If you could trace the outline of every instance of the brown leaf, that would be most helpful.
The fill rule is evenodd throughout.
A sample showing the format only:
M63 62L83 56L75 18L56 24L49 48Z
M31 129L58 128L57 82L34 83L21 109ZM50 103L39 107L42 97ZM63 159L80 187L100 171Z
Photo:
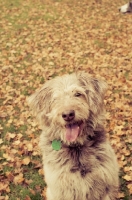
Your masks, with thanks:
M22 162L23 165L28 165L30 163L30 159L31 158L27 157L23 159Z
M125 197L125 195L122 191L122 193L118 193L118 197L119 199Z
M128 181L132 181L132 177L128 175L126 175L122 177L124 178L124 179Z
M124 172L127 172L132 171L132 166L126 166L128 167L124 167Z
M8 116L7 113L3 112L0 112L0 118L4 118Z
M13 181L15 184L16 185L22 183L24 181L23 174L21 173L15 176Z
M6 176L11 183L14 179L14 175L10 172L6 172Z
M9 183L10 182L1 182L0 185L0 190L8 193L10 192Z
M131 183L127 185L127 187L129 190L130 194L132 194L132 183Z
M14 133L9 133L9 131L6 135L6 139L9 140L15 138L16 134Z
M0 200L9 200L9 196L5 195L7 196L0 196Z
M32 199L28 196L27 196L23 199L26 200L30 200Z
M1 140L0 138L0 144L4 143L3 142L2 138Z
M44 174L44 173L43 169L39 169L39 174L43 176Z

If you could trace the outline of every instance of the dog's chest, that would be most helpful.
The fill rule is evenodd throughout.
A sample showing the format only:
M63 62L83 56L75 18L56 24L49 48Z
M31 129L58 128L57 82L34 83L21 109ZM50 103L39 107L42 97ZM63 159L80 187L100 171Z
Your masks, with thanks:
M69 168L70 172L70 173L74 173L79 172L81 176L81 177L85 177L87 173L91 172L91 167L88 161L87 153L84 147L79 145L72 145L74 146L70 146L64 150L67 152L67 158L65 158L65 164L71 167Z

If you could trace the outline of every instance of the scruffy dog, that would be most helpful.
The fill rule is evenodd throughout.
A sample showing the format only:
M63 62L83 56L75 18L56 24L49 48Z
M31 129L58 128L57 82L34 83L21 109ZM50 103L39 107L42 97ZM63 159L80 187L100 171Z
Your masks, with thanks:
M118 192L118 167L115 155L108 141L107 140L104 128L104 118L103 97L107 87L104 81L92 77L84 72L79 72L68 75L64 75L48 81L43 85L44 86L28 99L29 104L36 115L43 130L40 139L40 147L42 152L44 169L47 186L47 200L115 200Z

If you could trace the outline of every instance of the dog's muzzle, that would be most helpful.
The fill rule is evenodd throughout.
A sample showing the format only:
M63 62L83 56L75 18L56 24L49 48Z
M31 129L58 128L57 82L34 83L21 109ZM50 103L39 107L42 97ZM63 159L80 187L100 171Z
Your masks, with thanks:
M75 111L73 110L66 110L62 113L62 117L66 123L65 128L65 137L67 141L71 142L75 142L80 133L82 129L83 122L82 120L78 121L75 120Z
M69 122L70 121L74 119L75 117L75 111L73 110L67 110L62 113L62 117L64 120Z

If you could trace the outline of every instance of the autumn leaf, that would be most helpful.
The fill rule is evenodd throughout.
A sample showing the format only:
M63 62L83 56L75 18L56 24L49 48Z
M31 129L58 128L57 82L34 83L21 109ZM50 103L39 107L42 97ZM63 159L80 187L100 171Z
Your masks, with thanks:
M0 190L5 192L8 193L10 192L9 183L7 182L4 182L0 183Z
M24 180L23 174L21 173L15 176L13 181L15 184L16 185L22 183Z
M0 144L4 143L3 142L2 138L1 140L0 138Z
M28 196L27 196L23 199L26 200L30 200L32 199Z
M31 158L27 157L23 159L22 162L23 165L28 165L30 163L30 159Z
M132 183L128 184L127 186L129 190L130 194L132 194Z
M6 174L6 176L11 183L14 179L14 175L10 172L7 171Z
M0 200L9 200L9 196L5 195L7 196L0 196Z
M120 193L119 191L118 198L121 199L119 198L124 198L125 197L124 193Z
M126 175L122 177L124 178L124 179L128 181L132 181L132 176Z

